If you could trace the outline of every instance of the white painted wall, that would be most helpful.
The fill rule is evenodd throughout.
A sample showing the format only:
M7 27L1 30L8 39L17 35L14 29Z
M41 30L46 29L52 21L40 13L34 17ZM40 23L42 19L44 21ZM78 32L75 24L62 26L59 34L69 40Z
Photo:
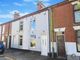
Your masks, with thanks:
M48 40L47 47L49 52L49 30L48 17L48 11L45 11L38 14L32 16L35 17L36 23L36 28L34 32L36 35L36 41L37 43L35 48L30 48L30 50L39 51L41 51L41 36L44 30L45 32L45 33L47 36L47 42Z
M1 25L0 27L0 37L1 35Z
M73 26L74 30L80 30L80 26Z
M0 40L1 38L1 25L0 27Z
M11 31L12 29L11 34L12 38L11 39L11 47L14 48L18 48L18 44L19 32L19 21L14 21L16 22L12 22L12 27Z
M54 28L54 32L64 32L65 31L65 27L61 27L63 28Z
M37 51L41 51L41 36L44 30L47 36L47 42L48 40L47 47L49 52L49 30L48 17L48 11L43 11L45 12L42 12L38 14L36 14L32 16L26 17L20 20L13 22L12 23L12 30L11 37L12 35L11 43L11 47L14 48L24 49L29 50ZM36 42L36 47L35 48L31 48L30 45L31 37L30 36L31 32L30 27L30 21L33 20L34 17L36 21L36 30L35 28L34 32L36 36L36 40L35 38ZM21 21L22 20L24 25L23 26L23 33L22 31L23 39L23 44L21 48L20 48L18 44L19 40L18 42L19 34L20 34L19 31L19 21ZM13 41L13 37L14 35L14 39Z
M18 21L12 22L12 33L11 36L12 36L12 39L11 39L11 45L12 45L12 48L18 48L18 49L28 49L29 44L28 44L29 42L28 41L29 41L29 20L27 20L25 17L24 19L21 20L18 20ZM23 31L21 32L19 31L19 23L20 21L23 21ZM19 45L19 35L23 35L23 43L22 43L23 45L21 46ZM13 38L14 35L14 38ZM14 39L14 40L13 40Z
M27 49L28 50L29 49L29 45L30 35L30 29L29 31L30 27L30 19L28 18L24 18L23 21L23 44L22 49Z
M2 34L4 34L5 29L5 25L3 25Z
M66 51L67 55L70 55L75 54L76 56L80 56L80 53L78 52L77 51L76 42L65 42Z
M2 34L2 41L4 41L4 35L5 29L5 25L3 25Z
M57 50L57 43L55 41L53 47L54 45L54 51L56 54Z

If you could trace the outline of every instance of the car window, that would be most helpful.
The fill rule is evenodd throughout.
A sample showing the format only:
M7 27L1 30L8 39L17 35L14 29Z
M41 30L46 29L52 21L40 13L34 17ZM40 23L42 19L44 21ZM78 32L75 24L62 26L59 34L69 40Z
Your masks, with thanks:
M0 40L0 44L3 44L2 40L1 42Z

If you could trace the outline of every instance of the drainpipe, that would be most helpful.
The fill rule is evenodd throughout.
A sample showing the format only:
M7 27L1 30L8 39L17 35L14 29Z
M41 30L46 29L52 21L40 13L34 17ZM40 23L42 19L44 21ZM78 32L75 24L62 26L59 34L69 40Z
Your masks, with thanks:
M10 40L9 42L10 36L10 28L11 30L10 25L12 23L8 23L8 37L7 48L9 49L10 48L9 44Z
M53 24L52 13L52 9L50 8L48 8L48 17L49 21L48 19L49 27L49 56L53 58L54 58L54 52L53 41L53 36L54 38L53 34L54 36L53 29ZM52 49L52 53L51 51ZM51 44L51 42L52 42L52 43Z

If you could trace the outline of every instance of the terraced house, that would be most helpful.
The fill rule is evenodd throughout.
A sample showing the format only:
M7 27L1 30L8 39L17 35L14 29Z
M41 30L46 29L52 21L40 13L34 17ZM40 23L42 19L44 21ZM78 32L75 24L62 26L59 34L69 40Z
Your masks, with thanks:
M0 39L6 42L6 47L9 48L13 48L25 50L28 50L40 52L42 56L43 55L46 56L51 55L58 58L65 58L69 59L74 56L77 56L77 60L78 60L78 59L80 55L80 43L79 39L80 33L80 23L79 25L80 19L80 2L76 0L67 0L65 1L52 6L45 8L40 1L40 3L38 3L38 11L34 12L30 14L28 14L24 16L20 17L18 13L15 13L14 16L14 20L11 21L0 25Z

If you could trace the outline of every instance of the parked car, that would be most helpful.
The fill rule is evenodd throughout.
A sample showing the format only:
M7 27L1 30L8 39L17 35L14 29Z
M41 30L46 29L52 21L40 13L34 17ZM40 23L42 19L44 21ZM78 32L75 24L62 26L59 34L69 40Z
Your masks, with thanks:
M5 49L5 47L3 41L0 41L0 54L3 54Z

